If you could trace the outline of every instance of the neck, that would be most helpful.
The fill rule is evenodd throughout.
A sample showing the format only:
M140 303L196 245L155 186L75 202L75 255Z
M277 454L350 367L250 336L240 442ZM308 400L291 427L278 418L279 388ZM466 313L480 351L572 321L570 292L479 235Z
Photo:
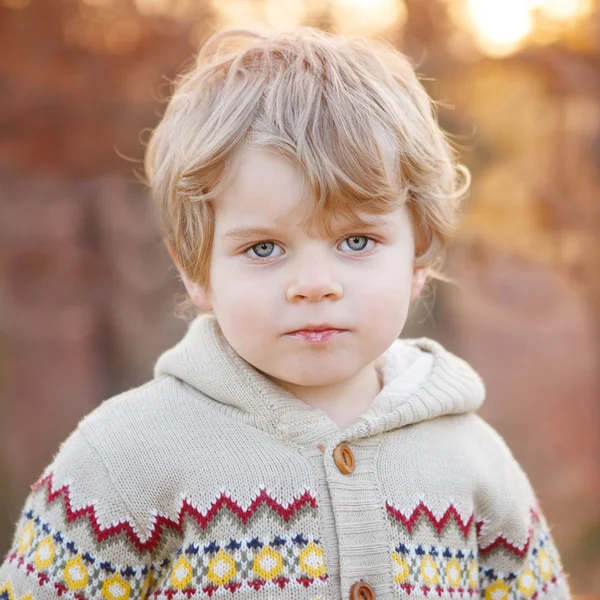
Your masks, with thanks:
M303 386L272 378L277 384L311 407L322 409L340 430L344 431L362 414L372 405L373 401L382 389L382 384L378 370L381 364L378 360L367 366L349 380L325 386Z

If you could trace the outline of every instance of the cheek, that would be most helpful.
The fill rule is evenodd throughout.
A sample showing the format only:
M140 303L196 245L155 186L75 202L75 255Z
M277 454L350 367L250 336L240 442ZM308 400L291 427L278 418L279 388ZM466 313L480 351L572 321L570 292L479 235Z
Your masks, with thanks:
M252 298L253 287L254 289L252 278L237 267L234 260L228 259L221 259L215 261L212 265L211 274L212 290L217 302L222 305L227 305L233 302L241 296Z
M386 259L374 269L366 273L364 279L362 277L360 284L361 294L376 303L386 304L390 302L395 303L403 303L409 299L412 285L412 263L403 256L399 256L398 253L391 253Z
M402 329L406 320L409 311L412 279L412 265L405 260L392 260L381 269L370 273L361 283L357 297L361 305L360 313L379 330L389 327L398 331Z
M375 326L381 325L385 329L387 325L392 323L403 324L408 313L410 301L410 289L405 285L399 285L394 282L389 283L373 289L364 297L363 295L364 303L361 311L370 322Z
M266 282L252 273L223 261L214 265L212 276L213 303L218 316L221 322L227 322L243 330L247 329L250 322L255 327L263 325L274 313L275 307L271 305L274 295L265 289Z

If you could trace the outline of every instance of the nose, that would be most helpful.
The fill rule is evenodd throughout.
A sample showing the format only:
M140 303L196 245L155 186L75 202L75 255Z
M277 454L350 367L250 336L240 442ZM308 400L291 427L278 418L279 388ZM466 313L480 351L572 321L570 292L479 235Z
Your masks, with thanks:
M288 286L286 296L288 301L293 301L306 300L310 302L318 302L324 299L336 300L342 297L343 293L343 288L340 282L334 276L331 268L325 259L313 256L304 258L301 264L294 265L295 269L292 281Z

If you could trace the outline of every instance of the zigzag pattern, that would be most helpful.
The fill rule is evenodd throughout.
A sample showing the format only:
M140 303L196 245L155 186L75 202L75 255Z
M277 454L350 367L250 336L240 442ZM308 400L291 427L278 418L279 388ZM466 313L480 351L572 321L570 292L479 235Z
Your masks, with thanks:
M71 523L80 519L87 518L99 543L122 533L126 536L140 553L151 552L158 546L164 530L170 529L182 534L185 516L190 516L204 530L222 509L226 509L239 518L245 526L262 505L266 505L287 523L304 507L317 508L316 498L307 490L300 496L285 506L270 496L263 488L251 502L248 509L243 509L238 503L223 492L212 502L205 516L184 498L176 519L171 519L160 514L155 517L151 533L145 541L137 534L132 523L126 520L104 528L99 524L94 505L87 505L76 510L72 508L70 489L66 484L56 490L52 487L53 473L49 473L31 486L32 491L38 491L45 485L47 489L47 504L63 497L67 522Z
M465 523L456 508L451 504L439 520L432 511L421 501L408 518L388 501L385 506L389 515L406 527L410 535L421 516L425 516L440 536L452 518L466 539L474 522L474 513ZM489 545L477 547L479 554L483 556L499 548L503 548L517 557L522 559L527 554L534 535L534 524L540 520L539 513L531 507L530 511L532 519L528 532L528 539L522 548L511 542L503 535L498 535ZM481 537L481 531L486 522L482 520L475 523L477 539Z
M387 512L396 520L406 527L411 534L419 519L422 515L427 518L438 534L441 534L452 518L463 534L466 539L474 521L474 514L464 523L457 509L451 504L442 517L439 520L428 507L421 501L408 518L388 501L386 505Z
M498 548L503 548L519 558L522 558L526 556L533 539L535 524L540 522L540 517L536 509L530 508L531 522L529 527L527 540L522 548L511 542L503 535L498 536L489 544L487 546L478 548L480 555L486 555ZM484 522L483 520L476 523L477 536L479 539Z

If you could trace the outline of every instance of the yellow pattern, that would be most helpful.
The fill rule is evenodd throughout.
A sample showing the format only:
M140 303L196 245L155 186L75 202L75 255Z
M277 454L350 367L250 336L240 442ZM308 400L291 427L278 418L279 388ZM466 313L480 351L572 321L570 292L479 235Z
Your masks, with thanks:
M478 587L478 562L473 562L470 567L468 573L468 580L470 587L474 589Z
M5 584L0 587L0 595L6 593L8 597L8 600L16 600L10 581L11 580L7 580ZM22 596L20 600L33 600L33 595L29 593L23 596Z
M420 568L421 574L424 580L430 585L434 585L438 582L439 576L437 568L430 555L426 555L425 559L422 562Z
M486 589L485 596L485 600L508 600L509 590L510 592L508 585L502 581L497 581Z
M37 569L40 570L47 568L52 564L56 554L56 550L51 536L49 536L40 542L35 553L34 561Z
M68 586L72 590L79 590L85 588L88 583L88 572L86 567L82 560L80 555L77 555L76 557L68 561L64 569L63 576Z
M403 583L408 580L410 574L409 565L395 550L392 554L392 557L397 564L398 568L395 577L395 583Z
M128 582L123 579L119 573L116 573L104 582L102 589L102 596L108 600L127 600L131 594L131 587Z
M299 563L301 571L313 577L319 577L325 575L326 569L323 549L312 542L310 542L304 550L299 555Z
M25 526L22 533L20 537L17 553L21 557L30 546L35 536L33 524L29 521Z
M214 584L221 585L229 583L237 574L235 562L232 556L231 556L222 549L220 549L217 555L208 562L208 572L207 576L210 582Z
M154 577L152 573L153 572L149 572L144 582L140 595L141 600L145 599L148 592L151 588L154 582Z
M283 572L283 559L280 553L277 552L268 546L265 546L258 555L254 558L252 571L262 579L270 580L279 575Z
M188 587L193 577L193 568L189 561L182 555L172 567L171 574L169 579L174 588L181 590Z
M1 586L0 587L0 595L6 592L8 597L8 600L15 600L14 594L12 588L10 580L7 580L5 584Z
M553 568L551 560L547 552L541 550L538 555L538 563L540 571L541 576L547 581L551 579L553 575Z
M520 576L518 580L518 588L528 599L532 595L534 591L536 586L535 579L533 572L529 569L525 569Z
M459 563L456 558L452 558L448 563L446 567L446 574L449 582L451 586L456 587L460 585L461 579L461 568Z

